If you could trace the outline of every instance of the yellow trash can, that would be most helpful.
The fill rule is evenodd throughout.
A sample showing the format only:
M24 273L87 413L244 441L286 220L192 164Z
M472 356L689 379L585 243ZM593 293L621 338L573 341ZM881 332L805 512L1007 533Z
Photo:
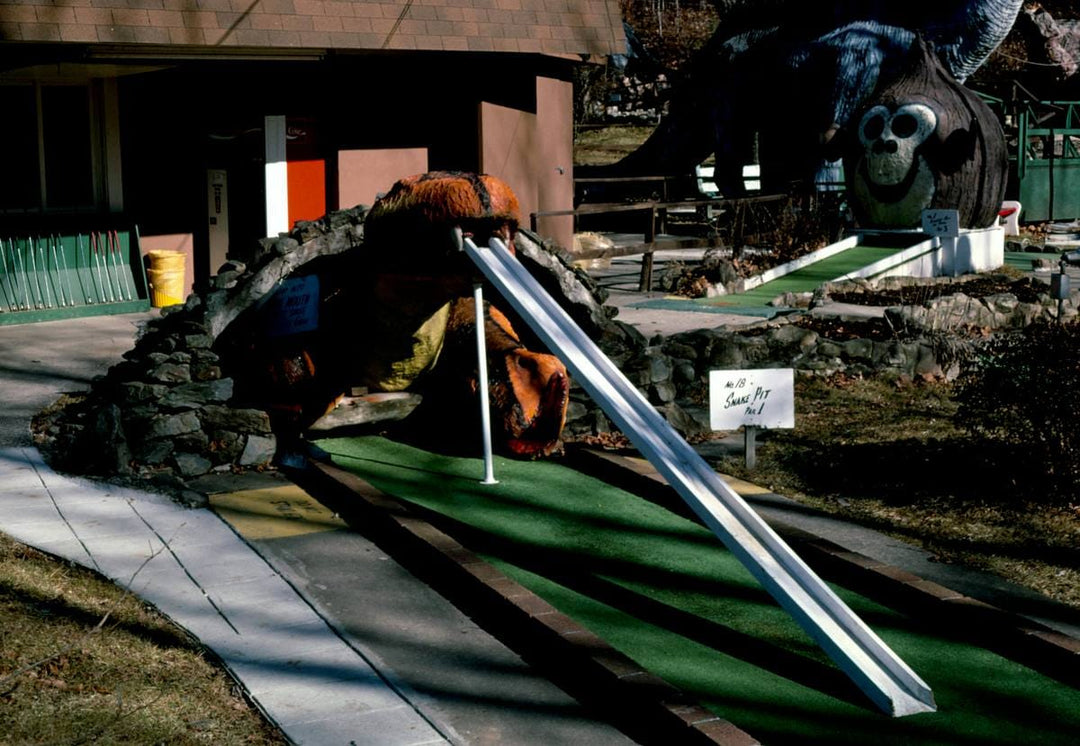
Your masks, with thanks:
M158 308L184 303L186 256L184 252L172 250L152 250L147 252L150 262L150 266L147 271L148 282L151 292L151 305Z
M186 256L184 252L176 250L160 250L151 250L147 252L150 262L151 269L168 270L185 270Z

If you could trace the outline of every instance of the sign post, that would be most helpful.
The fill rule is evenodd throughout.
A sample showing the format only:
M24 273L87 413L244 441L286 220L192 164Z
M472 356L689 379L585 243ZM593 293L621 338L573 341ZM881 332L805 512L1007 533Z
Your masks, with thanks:
M753 470L756 466L756 440L759 427L752 425L746 425L744 428L744 445L745 465L748 470Z
M1069 298L1070 292L1070 278L1067 272L1067 264L1066 255L1062 254L1059 260L1059 272L1055 273L1051 275L1051 297L1057 299L1058 303L1057 310L1057 319L1059 324L1063 324L1064 301Z
M744 426L746 468L751 471L756 465L756 438L760 429L794 428L794 369L753 369L749 370L710 370L709 380L710 394L710 425L713 430L734 430Z

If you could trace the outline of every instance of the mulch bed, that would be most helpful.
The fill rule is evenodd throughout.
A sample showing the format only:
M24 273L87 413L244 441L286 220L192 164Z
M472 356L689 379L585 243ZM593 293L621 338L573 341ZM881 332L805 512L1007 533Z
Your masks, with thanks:
M837 318L821 318L806 315L799 317L792 322L796 325L814 331L822 337L835 341L846 341L859 338L877 341L888 341L895 340L902 336L902 332L890 324L883 318L876 318L853 320L845 320Z
M837 302L871 306L890 306L919 304L956 293L962 293L974 298L980 298L995 294L1008 293L1015 295L1021 303L1037 303L1047 292L1046 284L1032 278L1025 278L1013 280L1000 276L984 276L957 283L922 285L911 285L895 289L844 293L833 293L830 297Z

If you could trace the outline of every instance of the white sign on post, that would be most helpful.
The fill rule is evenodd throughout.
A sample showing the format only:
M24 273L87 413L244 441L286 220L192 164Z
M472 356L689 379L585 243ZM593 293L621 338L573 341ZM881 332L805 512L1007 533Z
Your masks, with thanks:
M764 428L794 428L794 369L754 369L749 370L712 370L709 375L710 397L710 425L713 430L734 430L743 425Z

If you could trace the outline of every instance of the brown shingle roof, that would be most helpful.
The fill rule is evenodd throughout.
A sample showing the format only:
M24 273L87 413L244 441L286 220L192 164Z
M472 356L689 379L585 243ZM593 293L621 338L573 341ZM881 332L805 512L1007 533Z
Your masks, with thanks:
M481 50L604 55L626 51L618 0L253 0L0 0L0 41L23 41L235 47L366 49Z

